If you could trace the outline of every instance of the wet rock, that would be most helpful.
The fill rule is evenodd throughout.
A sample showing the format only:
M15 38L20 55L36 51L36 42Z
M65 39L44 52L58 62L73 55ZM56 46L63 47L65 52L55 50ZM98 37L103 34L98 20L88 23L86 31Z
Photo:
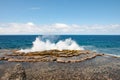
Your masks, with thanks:
M8 70L4 73L6 74L2 77L2 80L26 80L26 75L24 67L20 64L16 64L18 65L15 65L14 69L11 71L12 70Z

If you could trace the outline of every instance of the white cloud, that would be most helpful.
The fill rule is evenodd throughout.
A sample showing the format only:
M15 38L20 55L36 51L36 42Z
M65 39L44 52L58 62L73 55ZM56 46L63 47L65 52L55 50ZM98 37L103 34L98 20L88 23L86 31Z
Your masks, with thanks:
M27 22L29 23L5 23L4 24L0 23L0 34L45 34L43 35L47 34L45 35L56 34L96 34L94 35L99 34L119 34L120 36L120 24L116 24L102 25L97 25L99 24L93 25L82 25L72 24L70 25L62 23L58 23L47 25L38 25L31 22Z
M56 23L52 25L56 27L54 28L62 29L70 27L66 24L60 23Z
M28 22L27 25L32 26L36 25L35 24L31 22Z

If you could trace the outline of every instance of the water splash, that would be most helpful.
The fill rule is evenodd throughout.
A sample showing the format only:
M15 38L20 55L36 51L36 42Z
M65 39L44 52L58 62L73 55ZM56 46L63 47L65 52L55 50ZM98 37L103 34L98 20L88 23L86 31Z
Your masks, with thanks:
M48 39L47 38L44 42L41 38L42 37L36 37L35 42L34 40L33 45L31 49L22 49L18 51L21 52L26 52L24 53L31 52L39 51L50 50L55 50L53 49L62 50L84 50L84 48L79 46L75 41L70 38L64 40L60 40L56 43L52 42Z

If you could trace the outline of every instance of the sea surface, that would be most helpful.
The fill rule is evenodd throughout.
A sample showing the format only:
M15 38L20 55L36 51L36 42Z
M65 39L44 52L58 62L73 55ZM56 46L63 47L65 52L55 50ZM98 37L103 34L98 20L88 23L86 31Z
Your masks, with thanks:
M0 35L0 50L5 49L22 49L31 48L33 45L33 40L34 42L37 36L38 38L38 36L44 40L48 39L52 42L55 43L59 41L60 40L64 40L68 38L70 38L75 41L76 41L77 45L78 44L86 50L90 50L95 51L100 53L109 54L120 56L120 35L61 35L49 36L33 35Z

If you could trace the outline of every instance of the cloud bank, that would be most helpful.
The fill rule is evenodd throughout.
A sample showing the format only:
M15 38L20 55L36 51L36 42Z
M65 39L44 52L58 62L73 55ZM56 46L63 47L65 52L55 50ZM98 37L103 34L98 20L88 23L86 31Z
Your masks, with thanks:
M29 23L0 23L0 32L1 36L3 34L37 34L48 35L52 34L50 35L57 34L55 35L59 34L57 35L68 34L80 34L78 35L87 34L92 34L96 35L103 34L116 34L120 35L120 24L116 24L102 25L94 24L96 25L85 25L69 24L71 25L62 23L57 23L46 25L48 24L44 25L41 25L35 24L31 22L27 22Z

